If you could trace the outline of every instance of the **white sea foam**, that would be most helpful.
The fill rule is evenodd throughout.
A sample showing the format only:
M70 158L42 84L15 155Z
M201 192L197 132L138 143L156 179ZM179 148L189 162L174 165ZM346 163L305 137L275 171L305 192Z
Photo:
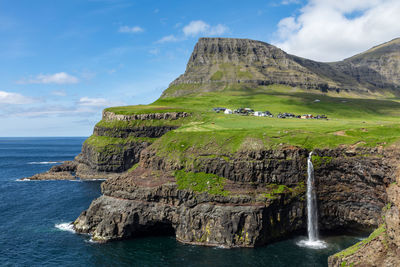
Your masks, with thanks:
M27 164L34 165L46 165L53 164L62 163L62 161L46 161L42 162L30 162Z
M100 242L95 241L91 238L87 240L84 241L88 243L98 244Z
M104 179L103 178L99 179L79 179L78 181L86 182L87 180L88 182L95 181L105 181L108 179Z
M24 178L22 179L17 179L14 181L20 182L22 182L33 181L28 178Z
M312 241L308 240L302 240L298 242L297 241L297 245L301 247L305 247L313 249L324 249L328 247L328 244L325 242L321 240Z
M55 227L60 230L63 231L69 231L67 232L75 233L75 230L73 229L73 225L70 221L70 223L63 223L55 224Z

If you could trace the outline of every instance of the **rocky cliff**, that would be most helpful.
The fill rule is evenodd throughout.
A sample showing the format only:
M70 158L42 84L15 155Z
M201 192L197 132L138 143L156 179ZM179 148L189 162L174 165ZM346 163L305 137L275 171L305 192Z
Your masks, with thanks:
M307 150L292 147L280 150L243 152L223 157L199 158L199 162L193 162L189 165L164 160L149 148L142 151L139 165L133 172L108 180L102 184L103 196L93 202L87 211L84 211L74 224L76 230L81 233L91 233L95 240L104 241L129 238L152 232L167 231L181 242L196 244L233 247L251 247L265 244L298 231L304 231L306 226L305 203L305 187ZM375 228L381 221L380 213L387 200L385 188L393 179L393 167L383 158L385 151L359 149L353 150L343 148L334 150L318 150L315 159L320 219L320 229L325 230L342 228L363 230ZM208 173L225 178L222 189L218 194L206 189L200 192L181 187L174 174L181 169L188 173Z
M338 71L356 78L359 82L371 85L380 88L391 88L400 89L400 78L399 74L400 70L400 37L389 42L379 45L359 54L340 62L331 63L330 65Z
M367 238L345 250L329 257L328 261L329 267L354 266L374 266L385 267L400 266L400 259L399 255L400 249L400 214L399 210L400 206L400 188L399 184L400 180L398 162L399 164L399 158L397 152L395 155L391 154L391 160L393 165L396 166L394 176L396 179L389 185L385 187L387 198L387 203L381 212L380 226Z
M174 97L194 93L223 90L228 86L242 84L249 87L263 85L280 84L307 89L314 89L324 92L333 91L338 93L342 92L351 92L359 94L367 94L385 91L396 92L400 85L398 76L399 68L400 49L398 39L372 49L364 53L340 62L330 63L317 62L291 55L272 45L263 42L246 39L214 38L200 38L193 51L184 74L170 84L170 88L163 93L162 97Z
M113 112L103 111L102 119L94 128L93 135L84 142L81 153L75 157L74 161L65 162L59 166L55 166L45 173L35 175L24 179L37 180L59 180L86 179L105 179L116 176L128 170L139 161L141 151L153 143L153 141L168 132L177 128L176 122L191 115L185 112L175 112L153 113L130 115L113 114ZM159 123L154 123L154 121L159 121ZM150 121L150 125L145 124Z

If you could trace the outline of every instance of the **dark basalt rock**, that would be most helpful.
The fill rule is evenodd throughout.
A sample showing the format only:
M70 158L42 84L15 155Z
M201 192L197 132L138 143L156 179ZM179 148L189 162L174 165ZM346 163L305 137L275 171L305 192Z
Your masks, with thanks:
M110 146L107 151L99 151L94 147L88 144L84 143L82 147L82 151L75 159L76 162L87 165L91 170L98 172L120 173L127 170L139 161L141 151L151 144L147 142L129 142L129 143Z
M101 241L130 238L151 231L161 231L159 227L172 230L178 240L185 243L231 247L251 247L264 244L287 235L289 231L293 231L304 228L303 212L304 208L303 202L286 199L281 197L268 203L253 203L254 199L249 198L212 196L205 194L196 195L192 191L178 190L174 182L151 188L137 187L123 198L116 196L122 196L120 192L104 190L105 194L93 202L87 211L83 212L74 224L76 230L80 233L91 233L94 240ZM110 192L112 196L107 195Z
M104 149L98 149L97 147L85 142L82 147L81 153L75 157L74 161L66 162L61 165L54 166L47 172L35 175L24 179L37 180L68 180L80 178L81 179L106 179L115 176L128 170L135 164L139 162L141 151L151 145L151 141L139 141L134 141L115 144L111 143ZM168 132L177 128L176 126L144 126L121 128L116 129L96 126L92 135L124 139L130 137L135 137L158 138ZM120 115L105 111L103 113L103 119L108 121L117 120L127 121L136 120L174 120L190 116L190 114L185 112L174 112L131 115Z
M142 151L139 166L133 173L107 180L102 186L103 196L96 200L75 222L75 227L78 232L89 233L97 240L106 241L133 237L144 232L162 227L172 229L179 241L186 243L217 246L238 247L251 247L265 244L305 228L306 218L304 192L296 195L284 193L270 199L264 197L260 199L260 189L265 188L267 184L276 183L292 186L306 181L306 160L308 153L304 149L289 148L278 150L240 152L229 156L230 161L215 157L200 157L200 162L186 166L158 157L150 148ZM342 228L364 229L376 227L381 221L380 211L387 201L385 187L394 180L394 167L385 158L385 152L371 149L358 149L339 148L332 150L317 150L318 158L315 159L315 170L320 219L320 230L331 230ZM170 172L182 168L193 171L204 171L217 174L229 179L229 188L235 188L229 196L218 196L178 189ZM235 190L251 184L240 192Z
M328 267L355 266L371 266L387 267L400 266L400 215L399 209L400 207L400 186L394 183L386 188L389 202L382 211L382 224L379 228L383 230L380 234L375 234L362 243L357 244L355 249L345 251L345 253L340 253L333 255L328 258Z
M120 114L116 114L112 112L107 111L103 111L102 118L103 120L110 121L123 121L144 120L176 120L180 118L184 118L190 116L190 113L184 112L168 112L158 113L138 114L126 115Z
M117 129L104 127L95 126L93 134L99 136L105 136L117 138L140 137L158 138L170 131L179 128L174 126L142 126L138 127L120 128Z

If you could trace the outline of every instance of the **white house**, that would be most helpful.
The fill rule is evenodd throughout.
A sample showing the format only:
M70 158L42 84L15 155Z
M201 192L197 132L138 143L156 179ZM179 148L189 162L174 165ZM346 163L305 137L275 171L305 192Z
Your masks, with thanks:
M233 113L231 109L225 109L224 114L232 114Z

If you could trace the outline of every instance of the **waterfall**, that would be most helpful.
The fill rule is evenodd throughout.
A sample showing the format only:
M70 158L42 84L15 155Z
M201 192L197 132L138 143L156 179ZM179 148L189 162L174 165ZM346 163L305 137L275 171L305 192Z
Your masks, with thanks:
M309 241L313 242L318 240L318 221L317 204L315 188L314 183L314 170L312 162L312 156L313 152L310 152L307 161L307 175L308 173L307 182L307 223L308 237Z
M298 244L299 246L303 246L315 249L322 249L327 247L326 242L319 240L318 232L318 213L316 192L315 185L314 174L314 170L312 162L312 156L313 152L310 152L307 161L307 222L308 240L301 240Z

